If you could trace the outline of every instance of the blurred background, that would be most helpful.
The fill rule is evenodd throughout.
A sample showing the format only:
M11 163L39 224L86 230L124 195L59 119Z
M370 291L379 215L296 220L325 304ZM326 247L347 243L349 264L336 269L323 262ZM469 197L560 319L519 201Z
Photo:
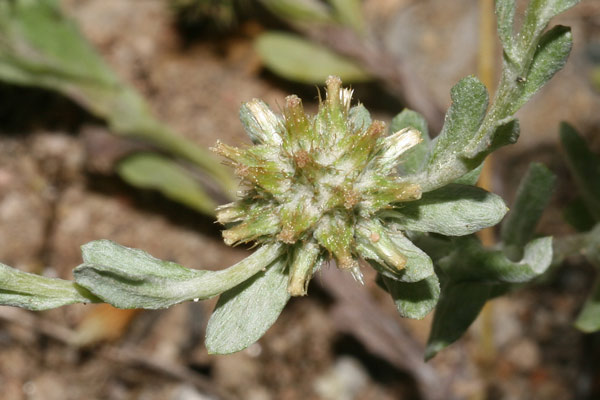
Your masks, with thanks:
M204 151L218 140L235 146L249 142L237 117L241 102L260 97L277 110L289 93L299 94L308 110L317 110L318 88L329 74L339 74L377 119L388 121L405 107L424 113L435 136L450 102L449 89L470 73L479 76L492 92L501 70L501 56L494 30L493 1L487 0L402 0L59 0L1 0L0 9L0 261L23 270L68 279L81 260L79 245L104 237L192 268L222 269L246 257L248 249L225 247L211 210L233 196L235 184L218 160ZM258 400L281 399L600 399L600 336L578 332L572 325L592 285L596 271L586 259L573 256L538 283L491 302L466 335L428 363L422 362L431 316L421 321L403 320L369 275L363 287L330 267L314 278L307 297L293 299L264 338L244 351L226 356L209 356L203 344L205 326L215 301L182 304L163 311L121 311L106 305L74 305L38 314L0 306L0 398L8 400L33 399L243 399ZM600 153L600 1L586 0L552 22L573 27L574 47L566 67L519 112L522 133L518 143L495 153L486 177L488 186L511 204L519 181L531 161L545 163L558 177L557 189L539 227L540 233L559 237L576 232L562 216L577 192L558 145L558 124L564 120L576 127L595 153Z

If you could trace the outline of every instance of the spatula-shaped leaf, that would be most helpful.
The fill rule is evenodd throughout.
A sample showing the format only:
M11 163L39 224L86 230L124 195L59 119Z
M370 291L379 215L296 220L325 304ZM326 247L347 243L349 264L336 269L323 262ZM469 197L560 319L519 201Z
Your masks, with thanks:
M554 174L541 164L536 163L532 163L520 183L513 206L502 226L501 233L502 242L509 255L513 254L518 255L529 240L533 237L535 230L543 211L548 203L552 194L554 188L555 178ZM507 251L512 248L515 250Z
M514 46L513 25L515 10L515 0L500 0L495 2L496 8L495 12L497 17L497 26L498 34L505 52L508 55L509 59L514 61L515 54L514 53Z
M267 67L277 74L287 79L310 84L320 84L331 75L335 75L341 78L345 83L367 81L371 79L365 71L350 60L333 52L327 48L304 39L299 36L282 32L268 32L259 36L256 41L256 48L261 58Z
M286 257L281 257L267 267L266 271L258 273L252 278L222 294L208 323L206 334L206 348L210 354L228 354L242 350L258 340L277 319L290 297L287 289L288 277L286 269Z
M431 152L427 164L426 175L420 182L424 192L435 189L455 180L479 165L481 161L474 163L460 157L465 148L474 137L484 117L488 104L488 94L484 85L474 75L463 79L452 88L451 93L452 104L447 112L442 132L431 143Z
M208 215L213 214L217 204L204 190L196 179L192 177L189 172L181 167L173 160L155 153L137 153L120 161L117 166L118 173L124 180L136 187L158 190L164 195L169 198Z
M425 351L425 359L428 360L435 356L438 352L454 342L461 337L475 319L487 301L490 291L490 285L483 284L478 282L464 282L460 283L448 282L442 289L441 296L435 312L431 331Z
M518 83L522 86L519 100L513 103L511 113L515 112L524 104L561 69L564 67L572 47L572 36L570 28L563 26L556 26L544 34L541 38L533 58L533 61L526 76L522 77L526 81Z
M534 239L525 246L522 260L518 262L510 261L502 251L485 249L476 238L470 236L455 240L455 250L449 255L439 261L440 267L455 281L478 281L496 283L519 283L526 282L546 271L552 260L552 237L546 237Z
M60 279L50 278L24 272L5 265L0 263L0 305L14 306L36 311L45 310L59 307L64 305L78 303L87 303L99 301L98 299L86 290L73 282Z
M419 201L403 203L393 210L381 212L381 218L391 219L404 229L422 232L431 232L451 236L460 236L467 235L496 224L501 220L508 210L502 199L496 195L474 186L455 184L451 184L424 194Z
M521 40L521 46L522 48L533 42L543 31L553 17L563 12L577 4L580 0L531 0L529 3L519 37Z
M188 300L210 298L242 283L275 260L281 253L281 245L277 244L263 246L251 255L229 268L219 271L192 270L171 262L160 260L141 250L128 248L107 240L97 240L82 246L84 263L74 270L75 281L106 302L118 308L140 308L153 309L164 308Z

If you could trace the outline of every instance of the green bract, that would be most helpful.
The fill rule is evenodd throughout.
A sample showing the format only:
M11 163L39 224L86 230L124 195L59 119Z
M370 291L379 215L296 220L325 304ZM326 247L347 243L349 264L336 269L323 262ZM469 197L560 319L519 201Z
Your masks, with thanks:
M408 240L402 230L402 222L406 222L411 229L435 231L446 219L437 203L427 198L420 212L426 216L425 221L402 213L403 204L409 203L412 216L417 212L422 193L420 182L396 175L397 168L402 162L404 153L422 141L420 132L411 127L388 133L384 123L372 120L363 105L351 106L352 90L341 87L341 80L335 76L327 79L326 98L320 102L318 113L313 116L305 114L300 98L293 96L287 97L282 116L277 115L262 101L254 100L241 106L241 119L255 145L244 148L231 147L219 142L213 150L228 159L245 187L241 200L217 208L218 222L229 225L222 235L229 245L252 241L263 243L283 242L290 250L288 293L292 295L305 295L310 277L325 259L334 258L339 268L350 270L357 280L362 280L360 265L364 259L386 277L403 282L417 282L432 276L434 272L431 259ZM464 187L467 196L454 196L456 206L468 201L473 191L477 200L462 209L461 229L455 234L463 235L497 223L507 210L500 199L473 187ZM430 229L426 223L432 212L437 220ZM388 224L387 220L400 219L400 224ZM483 213L479 212L482 206L492 208Z
M221 296L208 324L206 346L211 354L239 351L260 338L278 317L291 296L305 295L312 275L326 262L331 260L362 282L361 268L370 264L377 272L377 283L389 293L402 317L422 318L437 306L426 354L428 358L463 335L486 301L542 274L552 262L552 238L536 238L535 228L553 188L554 176L542 165L533 165L522 181L511 214L502 228L502 242L492 248L484 247L473 233L498 223L508 211L502 198L474 186L486 155L517 140L520 126L513 114L563 66L571 49L570 29L558 26L545 32L549 19L575 4L576 0L531 0L518 34L514 26L515 0L497 0L498 29L504 51L502 78L490 105L486 87L473 75L460 81L451 89L451 104L439 135L430 140L425 119L415 111L404 110L393 119L389 131L383 122L372 120L368 111L360 104L352 106L352 90L343 88L339 77L328 77L325 97L315 115L307 115L298 96L288 96L280 116L259 99L243 104L239 116L254 145L238 148L218 142L213 150L228 160L243 184L238 201L217 208L217 220L227 227L222 234L227 245L254 242L258 249L244 260L222 271L195 270L157 259L140 250L129 249L105 239L83 245L83 263L74 270L74 282L35 276L0 264L0 303L39 311L72 303L106 302L121 308L164 308L185 301ZM120 165L119 172L138 186L161 189L167 196L206 212L206 195L195 187L185 170L150 152L130 156L128 165ZM595 157L580 157L585 146L566 128L562 136L576 180L583 185L581 201L597 222L598 189ZM12 49L0 45L0 74L25 73L22 84L35 84L64 92L74 77L60 75L59 84L41 84L37 80L48 68L23 68ZM562 254L584 250L588 256L598 260L597 227L586 236L562 241ZM596 314L600 296L593 296L577 324L585 330L599 329ZM356 26L360 21L355 12L340 13L342 1L329 1L341 22ZM0 26L19 26L28 14L18 13L0 19ZM187 146L179 142L158 147L180 157ZM51 57L57 72L65 68L64 57ZM22 9L0 4L0 16ZM42 47L57 50L52 37L46 37ZM88 86L81 83L74 86L88 95ZM92 103L99 99L91 95L86 101ZM34 2L23 0L14 3L28 5ZM68 38L75 34L69 30L62 33Z

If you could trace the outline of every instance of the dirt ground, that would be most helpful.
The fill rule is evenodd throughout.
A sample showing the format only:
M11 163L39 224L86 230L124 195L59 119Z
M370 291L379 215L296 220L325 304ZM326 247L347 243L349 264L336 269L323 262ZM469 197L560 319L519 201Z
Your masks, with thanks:
M215 301L179 305L160 312L118 312L106 306L74 305L36 314L0 306L0 398L7 400L134 399L160 400L241 399L521 399L600 399L600 335L582 335L571 326L595 275L593 269L582 260L570 260L544 282L493 301L465 336L427 364L420 359L432 316L422 321L401 320L388 298L371 282L362 287L329 268L313 281L307 297L293 299L275 324L260 341L244 351L228 356L209 356L203 344L204 330ZM94 239L107 238L192 268L222 269L245 257L246 250L226 247L214 222L153 193L136 191L115 177L90 171L83 132L102 123L65 98L43 91L0 85L0 261L20 269L68 279L81 260L79 246ZM308 104L316 100L316 88L289 84L264 70L252 46L252 38L265 27L252 20L243 22L234 32L223 36L182 33L175 25L166 0L63 0L65 9L120 77L144 93L157 117L186 137L207 148L218 139L233 145L247 141L238 117L239 104L256 96L275 106L290 92L298 92ZM558 122L565 119L580 129L600 152L600 94L590 85L589 74L594 62L600 63L600 2L587 0L555 21L573 27L575 46L567 67L519 113L523 133L518 145L502 150L494 160L494 190L511 203L518 181L531 161L545 162L559 177L558 189L540 225L540 232L559 236L573 232L562 222L561 211L573 192L557 143ZM449 14L443 0L367 0L368 16L380 22L380 33L395 56L408 58L441 107L449 105L449 88L462 77L476 73L478 11L473 0L458 0ZM357 84L356 95L379 119L388 120L403 106L377 85Z

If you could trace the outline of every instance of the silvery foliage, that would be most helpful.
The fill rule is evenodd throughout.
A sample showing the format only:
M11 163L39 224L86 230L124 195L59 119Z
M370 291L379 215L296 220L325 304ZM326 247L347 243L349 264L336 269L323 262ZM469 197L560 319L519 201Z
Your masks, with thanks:
M227 244L254 242L258 249L241 262L221 271L193 270L102 239L82 246L83 263L74 270L74 282L31 275L2 265L0 269L0 303L39 311L73 303L105 302L121 308L162 309L184 301L221 296L208 325L206 344L209 352L223 354L241 350L260 338L274 322L291 296L305 295L312 275L330 259L361 282L361 269L368 265L378 271L378 284L390 294L402 317L422 318L438 305L426 354L428 358L458 338L476 317L486 300L545 272L552 259L552 238L533 238L535 226L552 188L553 176L543 167L535 164L524 179L517 200L502 230L503 243L492 249L484 248L473 233L501 222L508 209L500 197L474 186L485 157L497 148L517 141L519 125L513 114L565 64L572 45L570 29L560 26L545 30L551 18L576 4L576 0L530 0L520 32L514 33L515 0L496 1L499 34L503 47L503 74L496 94L490 106L485 86L473 75L460 81L451 90L452 104L447 112L443 129L435 139L430 139L424 119L415 111L405 110L392 120L389 129L381 121L374 121L362 104L352 105L352 91L342 87L340 78L329 77L325 96L316 115L307 115L298 96L287 97L282 116L275 113L263 102L255 99L243 105L239 116L254 145L239 149L218 142L213 150L229 161L242 183L241 199L217 209L218 220L225 225L224 239Z

